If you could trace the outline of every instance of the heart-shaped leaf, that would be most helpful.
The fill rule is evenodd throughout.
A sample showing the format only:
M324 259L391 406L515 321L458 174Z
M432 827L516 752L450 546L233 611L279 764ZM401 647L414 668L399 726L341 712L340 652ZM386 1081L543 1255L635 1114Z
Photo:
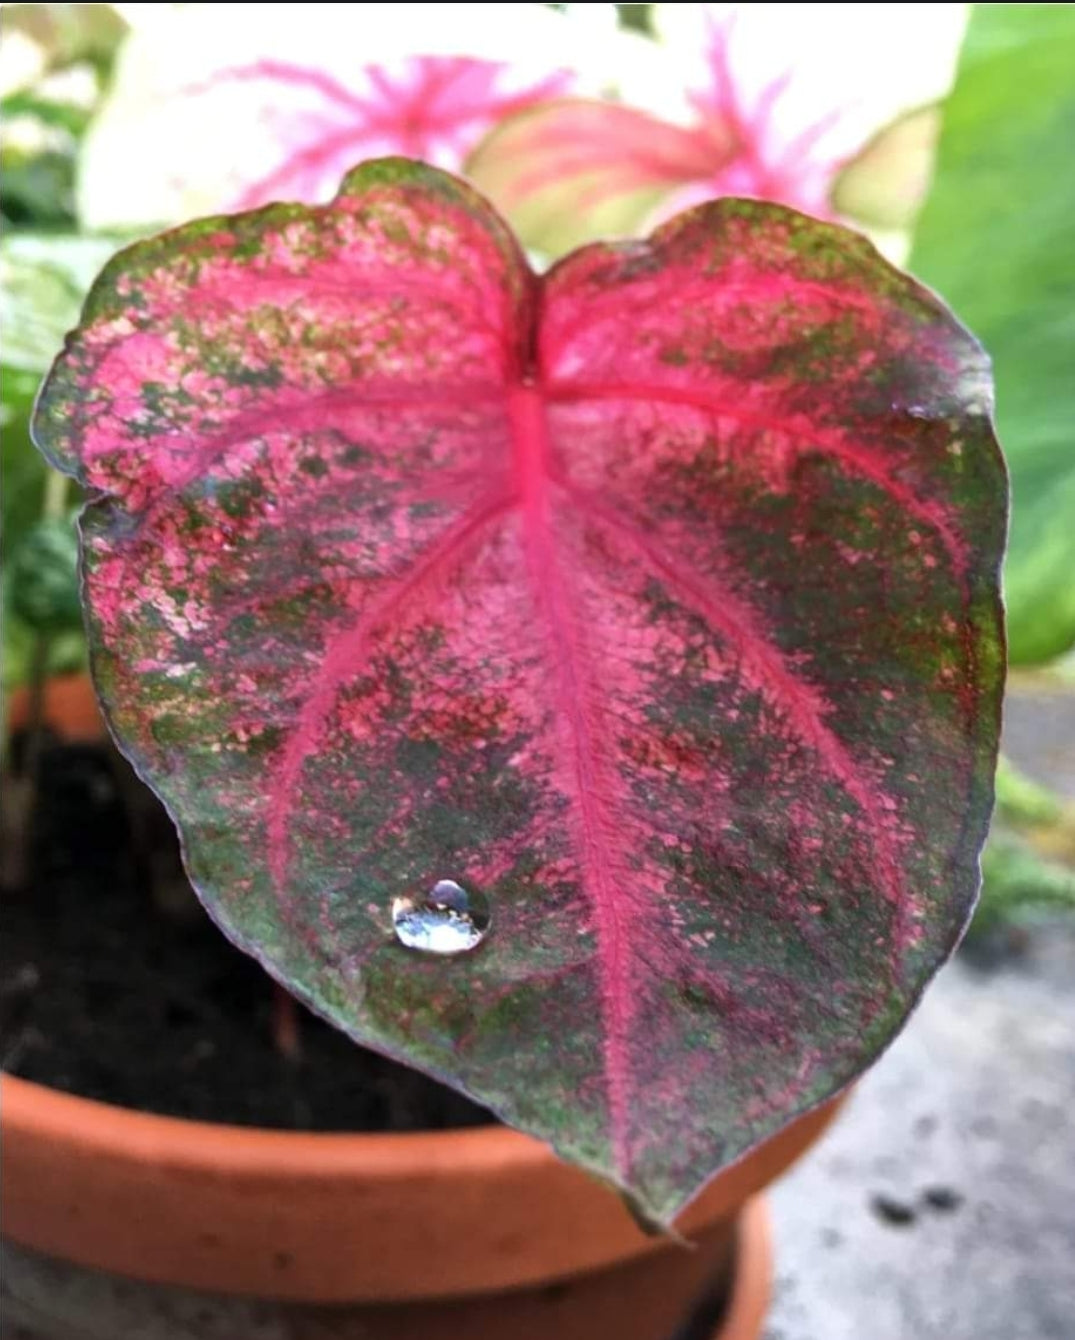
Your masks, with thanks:
M83 515L85 585L98 684L118 738L180 823L190 872L214 918L300 997L361 1041L447 1080L631 1193L647 1214L668 1221L714 1170L845 1084L884 1047L961 931L974 898L991 794L1003 662L997 579L1006 508L983 353L934 297L884 263L863 238L775 205L726 199L683 214L645 242L587 247L539 280L492 209L453 177L401 159L360 167L331 207L284 206L202 222L134 247L107 266L41 399L36 430L48 457L101 495ZM393 900L417 902L441 879L488 899L492 926L477 948L453 958L406 948L393 932Z

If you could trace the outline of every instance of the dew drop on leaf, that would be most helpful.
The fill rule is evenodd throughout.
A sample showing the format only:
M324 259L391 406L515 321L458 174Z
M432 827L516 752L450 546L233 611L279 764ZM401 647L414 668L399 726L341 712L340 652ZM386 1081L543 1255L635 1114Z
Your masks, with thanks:
M407 948L440 955L454 955L474 949L484 938L490 925L490 910L488 900L478 891L468 891L452 879L443 879L436 882L428 892L418 897L398 896L392 903L392 921L397 938Z

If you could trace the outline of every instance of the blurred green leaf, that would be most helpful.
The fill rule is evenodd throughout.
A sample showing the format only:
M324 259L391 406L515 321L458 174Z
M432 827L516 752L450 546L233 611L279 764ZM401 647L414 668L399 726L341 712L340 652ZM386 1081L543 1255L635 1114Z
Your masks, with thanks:
M1075 909L1075 870L1058 860L1042 856L1029 839L1017 832L999 827L991 833L982 857L983 885L980 900L970 931L974 937L983 935L1029 911L1050 908Z
M81 60L107 68L128 28L127 22L112 4L14 3L4 5L4 28L7 35L18 31L40 46L45 69L63 68Z
M2 574L2 679L6 688L25 681L32 656L34 634L12 612L12 596L15 588L11 560L23 538L41 516L48 467L29 439L29 416L39 379L38 374L5 367L0 370L0 391L2 395L2 421L0 425L0 467L3 477L3 488L0 494L0 570Z
M13 689L29 680L39 638L32 630L8 614L5 619L0 667L0 675L5 695ZM46 676L60 675L87 669L87 651L84 631L80 629L66 632L47 640L44 670Z
M625 3L616 5L619 23L621 27L629 31L635 31L646 36L652 36L653 32L652 17L653 4L649 3Z
M1012 475L1013 505L1010 547L1005 574L1011 661L1030 664L1054 657L1075 644L1075 221L1075 5L975 5L955 87L946 109L934 186L918 223L910 268L945 297L985 344L996 365L998 429Z
M47 467L42 457L33 447L29 437L29 416L39 379L38 374L5 367L0 370L0 391L2 395L2 418L0 422L0 467L3 475L2 508L0 515L0 542L6 571L8 558L21 537L41 515Z
M76 512L59 518L43 518L32 525L22 537L12 553L9 572L10 590L9 606L13 615L36 633L49 635L82 629L82 621L78 582L78 542L75 524Z
M996 780L996 803L995 822L1019 826L1054 825L1062 821L1064 810L1063 802L1057 794L1019 770L1005 755L998 757Z
M3 473L0 554L3 564L3 680L9 685L25 680L37 633L49 634L49 668L53 671L75 668L85 658L75 572L75 533L70 519L42 520L49 469L29 438L29 416L41 376L60 349L66 332L76 324L83 298L94 276L119 245L115 240L39 233L11 234L0 240L0 325L4 331L3 366L0 370L0 463Z
M66 333L77 324L82 300L93 279L118 246L112 239L24 233L9 235L0 242L0 324L4 331L4 363L7 367L42 374L59 351Z
M1020 771L1006 756L1000 755L996 780L996 807L987 845L982 856L983 883L980 901L971 929L974 937L990 933L999 926L1019 919L1026 912L1052 907L1075 908L1075 804Z
M16 225L70 227L75 223L73 143L70 152L52 148L31 152L6 145L0 155L0 201L5 222Z
M92 116L91 109L67 103L57 102L41 97L31 90L21 90L4 98L0 103L0 117L6 119L17 116L33 117L45 126L60 130L77 139L83 134Z
M41 517L47 468L29 437L29 417L40 378L60 349L67 331L77 323L83 297L96 273L117 248L115 240L44 234L13 234L0 239L0 326L4 331L3 366L0 370L0 455L3 469L2 532L0 536L6 565L28 528Z

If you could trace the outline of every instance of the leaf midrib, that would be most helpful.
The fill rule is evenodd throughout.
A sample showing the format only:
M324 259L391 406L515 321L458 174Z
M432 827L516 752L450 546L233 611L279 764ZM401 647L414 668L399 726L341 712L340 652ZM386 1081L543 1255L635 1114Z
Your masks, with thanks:
M586 654L568 580L552 540L551 517L554 491L590 523L616 535L653 577L752 662L785 720L860 810L875 834L881 890L894 909L900 953L911 937L910 912L899 875L900 863L868 784L843 744L825 723L813 695L753 625L755 621L727 585L711 592L712 574L702 583L679 572L674 556L664 554L658 541L562 474L552 460L548 412L551 405L621 396L660 402L659 388L582 387L566 383L549 387L518 385L500 389L512 446L512 485L487 492L419 557L406 577L391 586L357 622L328 641L319 673L307 693L289 737L269 795L269 864L281 909L289 921L286 892L290 854L289 826L305 761L314 754L341 684L354 678L366 660L379 629L391 622L401 604L429 583L446 578L483 541L491 527L513 511L520 514L531 590L547 637L552 692L561 729L563 775L574 779L570 799L578 820L580 880L595 915L603 1022L603 1060L609 1107L611 1148L618 1175L629 1178L630 1044L631 1022L629 901L619 896L613 856L603 835L618 828L613 814L616 786L601 763L612 754L598 739L599 713L588 712ZM465 404L466 390L437 394L437 407ZM353 408L366 402L352 391L341 402ZM481 387L478 403L491 404L491 388ZM718 403L702 400L712 412L725 412ZM694 404L695 397L684 394L673 399ZM379 397L368 402L373 410L386 403Z
M609 1138L615 1171L626 1183L629 1179L629 1148L630 1043L632 1019L629 968L631 901L618 895L613 859L604 835L619 828L613 809L615 785L604 764L611 752L599 738L600 714L591 710L580 621L551 533L550 448L546 400L543 391L529 384L510 389L508 403L518 501L522 521L527 573L546 637L552 671L551 692L557 713L556 729L565 778L570 778L570 799L578 824L578 862L580 886L593 909L597 944L598 981L603 1019L602 1046L610 1125Z

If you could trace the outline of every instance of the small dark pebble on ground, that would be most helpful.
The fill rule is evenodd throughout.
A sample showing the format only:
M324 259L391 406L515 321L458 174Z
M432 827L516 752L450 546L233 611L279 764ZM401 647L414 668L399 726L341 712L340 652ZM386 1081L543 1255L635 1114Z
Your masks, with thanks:
M870 1205L875 1215L884 1223L897 1227L907 1227L915 1222L916 1214L913 1207L905 1202L883 1193L876 1193L871 1198Z
M964 1196L952 1188L945 1186L933 1186L925 1190L922 1195L922 1201L933 1210L944 1213L950 1213L958 1210L963 1203Z

